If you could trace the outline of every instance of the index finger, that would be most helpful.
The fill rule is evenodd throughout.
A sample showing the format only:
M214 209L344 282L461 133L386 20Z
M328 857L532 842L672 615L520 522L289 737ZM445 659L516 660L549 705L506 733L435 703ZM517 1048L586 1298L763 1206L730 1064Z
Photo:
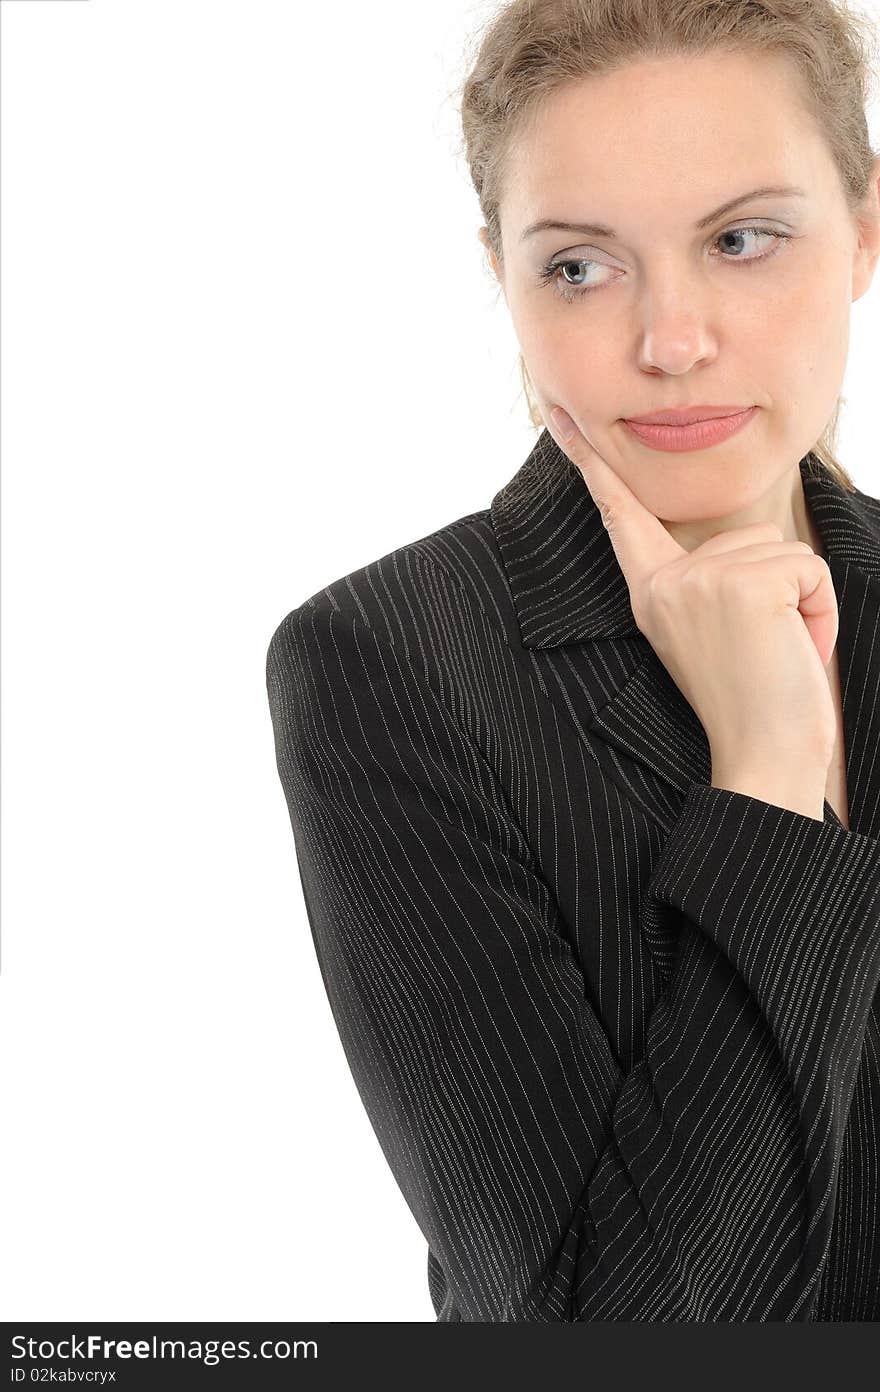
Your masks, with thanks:
M580 471L608 532L623 574L629 586L640 583L660 567L687 554L656 516L645 507L621 477L603 459L563 409L555 406L551 409L548 428L559 446Z

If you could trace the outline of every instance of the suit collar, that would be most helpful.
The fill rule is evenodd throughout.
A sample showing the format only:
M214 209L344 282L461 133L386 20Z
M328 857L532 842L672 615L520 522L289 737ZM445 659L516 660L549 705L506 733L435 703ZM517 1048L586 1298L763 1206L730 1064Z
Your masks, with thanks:
M516 474L493 498L490 512L525 647L544 648L614 637L641 637L631 610L628 587L603 521L579 471L545 428ZM810 452L799 463L804 492L831 567L842 579L847 564L875 579L880 579L880 508L860 492L850 493L828 474Z

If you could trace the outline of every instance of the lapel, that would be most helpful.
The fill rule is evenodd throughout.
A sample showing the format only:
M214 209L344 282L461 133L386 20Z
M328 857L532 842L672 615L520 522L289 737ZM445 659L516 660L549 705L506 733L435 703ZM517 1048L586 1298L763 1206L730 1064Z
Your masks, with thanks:
M509 483L494 496L490 511L524 646L569 684L565 697L568 712L582 736L595 735L611 750L635 762L643 784L648 791L647 810L669 830L690 783L711 780L711 758L703 725L634 622L628 588L600 514L579 472L545 428L524 463ZM838 599L839 625L837 648L843 709L850 829L880 839L880 502L858 491L851 493L831 478L810 452L799 463L806 500L823 543ZM824 820L841 825L827 801ZM659 790L650 773L664 781Z

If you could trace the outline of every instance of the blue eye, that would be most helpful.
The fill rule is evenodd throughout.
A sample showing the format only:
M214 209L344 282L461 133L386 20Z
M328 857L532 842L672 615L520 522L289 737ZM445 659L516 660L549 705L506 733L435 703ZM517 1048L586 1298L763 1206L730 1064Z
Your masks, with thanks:
M561 298L570 302L602 287L598 285L576 285L569 281L559 281L558 274L562 268L600 266L605 264L584 258L570 258L564 257L552 261L544 266L539 274L539 283L544 284L552 283ZM716 243L725 238L734 238L753 235L771 238L776 244L772 249L760 255L747 258L740 256L721 258L732 263L739 262L744 266L753 266L767 261L782 249L782 244L791 239L791 234L758 227L743 227L726 230L715 239Z

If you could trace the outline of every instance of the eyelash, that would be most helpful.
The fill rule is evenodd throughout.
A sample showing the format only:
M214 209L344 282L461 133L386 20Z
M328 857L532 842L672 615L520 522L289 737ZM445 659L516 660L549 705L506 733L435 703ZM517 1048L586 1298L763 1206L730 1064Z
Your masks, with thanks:
M606 264L586 258L567 258L563 257L547 263L542 269L539 275L539 282L543 285L553 281L556 292L565 302L572 302L602 287L601 285L580 287L569 285L563 290L555 280L556 274L561 267L570 265L589 266ZM752 233L769 236L775 239L778 244L760 256L741 261L743 266L752 266L766 262L782 250L782 243L791 240L793 234L780 232L760 227L738 227L725 230L716 237L715 242L720 241L722 237L741 233L745 234ZM741 258L730 258L734 264Z

